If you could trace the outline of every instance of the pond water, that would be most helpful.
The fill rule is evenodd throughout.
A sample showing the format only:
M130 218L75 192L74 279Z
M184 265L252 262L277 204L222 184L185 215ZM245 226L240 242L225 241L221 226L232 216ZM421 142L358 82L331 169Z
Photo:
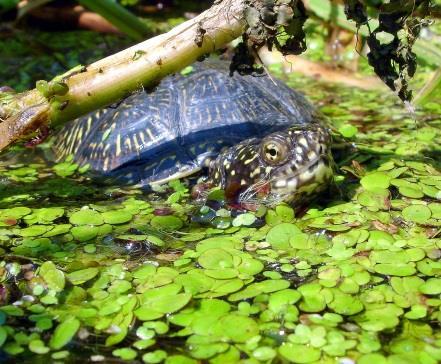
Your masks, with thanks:
M208 362L213 363L410 363L435 364L441 360L440 303L441 275L441 123L439 102L431 102L413 115L388 91L364 91L326 85L294 75L283 75L275 66L273 72L291 86L303 91L331 121L336 128L357 145L358 150L341 158L333 189L300 211L281 205L273 209L259 209L257 213L232 213L212 201L208 207L192 203L186 181L173 182L154 194L148 194L139 189L97 185L70 158L59 164L48 164L43 157L47 144L31 149L16 147L2 156L0 164L0 362L134 362L179 364Z

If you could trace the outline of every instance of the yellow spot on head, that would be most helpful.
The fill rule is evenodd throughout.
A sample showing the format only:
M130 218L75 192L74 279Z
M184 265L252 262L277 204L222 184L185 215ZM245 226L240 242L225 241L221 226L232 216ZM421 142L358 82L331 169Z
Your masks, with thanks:
M248 165L249 164L257 158L257 154L256 154L249 159L244 162L245 165Z
M315 151L310 151L307 156L308 156L308 159L311 160L315 158L316 158L317 155L316 155Z
M304 147L308 147L308 143L306 139L303 137L299 139L299 144L303 145Z
M258 166L250 175L251 178L253 178L259 174L260 173L260 169Z

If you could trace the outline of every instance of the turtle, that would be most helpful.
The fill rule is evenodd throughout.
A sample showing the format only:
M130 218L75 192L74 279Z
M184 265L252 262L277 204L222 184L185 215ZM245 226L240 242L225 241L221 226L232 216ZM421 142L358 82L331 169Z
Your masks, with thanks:
M324 118L301 93L265 73L244 75L230 71L230 64L224 61L198 63L183 72L166 77L154 90L142 90L131 95L117 105L104 108L80 118L66 125L56 134L53 149L59 161L71 154L80 166L88 165L94 175L118 183L152 186L207 171L206 185L223 188L229 200L239 202L260 200L264 204L272 205L283 201L296 205L324 190L332 179L333 171L333 161L331 153L331 134L328 124Z

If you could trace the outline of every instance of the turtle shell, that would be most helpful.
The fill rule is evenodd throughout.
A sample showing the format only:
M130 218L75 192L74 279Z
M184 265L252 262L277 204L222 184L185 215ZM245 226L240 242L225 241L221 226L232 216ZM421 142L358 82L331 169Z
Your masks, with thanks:
M91 170L101 175L115 178L121 182L149 184L189 175L206 166L209 159L215 157L223 148L233 146L248 138L261 138L275 131L283 130L295 124L307 124L312 121L315 111L309 102L299 93L278 80L273 79L266 75L252 76L230 75L228 62L204 62L194 66L189 75L175 74L164 79L153 92L144 91L131 95L115 107L108 107L80 118L68 124L57 133L53 148L58 160L72 154L75 161L81 165L89 164Z

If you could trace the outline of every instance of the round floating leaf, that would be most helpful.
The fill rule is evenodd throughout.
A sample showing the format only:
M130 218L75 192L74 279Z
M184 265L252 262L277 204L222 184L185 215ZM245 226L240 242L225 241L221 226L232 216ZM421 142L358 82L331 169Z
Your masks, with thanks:
M91 254L95 253L97 249L95 245L93 244L88 244L83 247L84 252Z
M305 233L301 233L293 236L289 239L289 243L292 248L297 249L310 249L313 245L315 240L309 235Z
M237 269L231 268L223 268L221 269L206 269L204 272L207 276L212 278L219 279L229 279L237 277L239 273Z
M67 177L73 175L78 168L78 165L74 163L66 162L61 162L63 163L59 163L52 167L55 173L56 174L61 177Z
M143 305L141 307L134 311L135 315L141 320L145 321L152 320L162 317L163 315L175 312L179 310L186 305L191 299L192 295L187 293L181 293L181 294L158 296L160 297L153 297L144 301Z
M391 236L388 232L374 230L370 232L368 243L371 244L375 245L375 246L383 249L385 248L389 248L395 241L395 240L392 235Z
M44 343L42 340L31 340L29 343L29 350L34 353L39 354L45 354L49 352L50 350Z
M420 198L424 196L421 186L416 183L413 183L403 179L392 179L391 184L395 185L403 196L411 198Z
M290 362L295 363L309 363L314 362L319 360L321 355L320 350L310 347L304 345L289 343L285 343L279 348L279 352L282 357Z
M137 352L134 350L130 348L121 348L119 349L113 350L112 354L117 357L121 358L121 359L126 361L130 361L135 359L137 355Z
M128 291L132 288L132 284L129 282L125 280L114 280L111 285L108 289L108 292L111 293L116 293L120 294L124 293Z
M36 323L36 327L41 330L48 330L52 328L53 326L52 320L48 318L40 318Z
M104 222L102 215L98 212L93 210L88 209L84 209L76 212L71 215L69 220L71 224L78 225L102 225Z
M338 131L346 138L350 138L354 137L357 133L358 131L357 127L354 126L350 124L345 124L339 128Z
M148 353L144 354L142 358L143 362L146 363L161 363L167 357L167 353L165 351L161 350L155 350L155 351Z
M390 185L391 177L387 174L383 172L374 172L363 177L360 181L361 185L367 190L383 189L387 189Z
M424 205L411 205L402 210L402 214L403 216L406 220L424 224L431 217L431 212L430 208Z
M202 240L197 244L196 249L198 252L202 252L208 249L215 249L221 247L225 250L233 249L237 250L241 250L243 248L243 244L241 240L235 237L225 236L218 236L220 237L215 237Z
M84 242L96 238L99 232L99 227L95 226L81 225L83 226L75 226L70 230L74 239L79 241L80 242Z
M367 189L368 190L363 191L357 195L357 200L362 206L369 207L375 209L387 210L389 207L389 196L390 194L388 189L375 188L371 190Z
M132 274L133 278L141 279L145 279L154 275L155 274L157 269L155 265L151 264L145 264L134 270Z
M433 218L437 219L441 219L441 203L431 203L427 205L431 211L432 215Z
M165 242L161 239L158 237L154 235L147 235L147 241L157 246L164 246L165 244Z
M330 267L326 269L319 272L318 277L322 286L329 287L334 287L337 283L341 276L341 270L337 268Z
M297 235L302 233L300 229L295 225L290 223L281 223L271 228L267 234L266 239L271 245L274 249L279 249L286 250L290 248L289 240L296 235Z
M266 346L262 346L253 351L252 356L258 360L262 362L263 361L270 361L270 360L274 359L277 354L277 353L273 348Z
M45 237L51 237L68 233L71 229L72 225L70 224L56 224L53 229L50 230L43 235Z
M388 362L386 358L383 355L375 353L371 353L373 354L366 354L362 356L357 360L357 364L387 364Z
M133 216L132 214L126 211L122 210L110 210L112 211L107 211L103 213L102 212L102 217L105 223L112 224L119 224L126 223L132 220Z
M325 309L326 305L325 297L321 292L322 288L319 284L315 283L306 284L298 287L298 291L303 295L302 300L299 305L301 310L307 312L319 312Z
M84 283L92 279L99 273L99 269L94 267L90 268L88 268L76 271L69 273L66 275L70 282L75 285L79 285Z
M219 296L222 296L228 294L239 291L244 285L243 281L240 279L228 279L230 280L219 281L213 285L212 289L210 290L214 292L213 297Z
M207 269L215 269L213 270L228 268L233 268L233 256L224 250L222 249L208 249L201 254L198 259L198 263L203 267Z
M342 315L353 315L358 313L362 311L364 307L361 301L355 297L348 294L342 293L338 290L334 290L334 299L327 306L335 312Z
M8 218L19 219L31 213L31 208L19 206L21 207L15 207L2 210L0 210L0 215L2 220Z
M294 209L289 206L285 204L281 204L281 205L276 206L275 211L278 217L281 218L282 222L291 222L294 218Z
M155 331L146 327L142 326L137 329L136 334L139 338L143 340L147 340L152 339L155 335Z
M285 311L288 307L288 306L292 305L298 301L301 297L300 293L294 290L290 289L285 289L271 294L269 298L268 307L271 311L278 313Z
M429 278L426 282L419 287L419 291L424 294L432 295L436 295L441 294L441 278Z
M143 307L141 305L141 307L134 311L135 316L140 320L143 321L155 320L160 318L165 315L164 314L160 312L156 311L149 306Z
M69 351L65 350L63 351L61 351L52 353L51 358L56 360L60 360L68 358L70 354Z
M55 264L51 261L47 261L42 264L39 272L41 277L44 279L49 289L51 289L57 292L61 292L64 289L65 283L64 273L56 268Z
M237 268L240 273L240 274L244 274L248 275L253 276L261 272L264 268L264 267L263 263L256 259L254 259L250 257L244 256L241 263Z
M256 283L254 283L248 287L254 286L259 290L264 293L268 293L275 292L281 290L286 289L290 286L290 282L286 280L282 280L281 279L277 280L266 280Z
M211 289L215 281L211 278L207 276L202 272L198 270L194 272L189 272L192 274L188 274L177 276L174 282L179 284L183 286L185 291L189 293L196 294L205 292Z
M254 214L250 213L245 213L239 215L233 219L232 224L234 226L247 226L251 225L256 221L256 217Z
M244 289L240 292L234 293L228 297L229 300L234 302L235 301L240 301L248 299L257 296L262 293L255 285L253 286L249 286Z
M362 329L369 331L373 331L378 332L390 328L394 328L398 325L399 321L398 317L403 314L403 308L398 307L394 304L382 304L377 308L371 308L355 316L354 315L354 319Z
M405 313L404 317L405 317L412 320L424 318L427 314L427 307L423 305L413 305L410 311Z
M171 215L167 215L169 216L156 216L152 218L151 223L152 226L159 229L172 230L179 230L183 225L183 221L179 218L175 216Z
M386 275L401 276L409 276L413 275L416 271L414 263L407 263L409 264L401 263L397 263L393 264L386 263L384 264L377 264L374 266L374 270L378 273Z
M60 349L70 342L78 330L80 326L80 321L73 317L69 317L59 324L55 330L50 340L49 344L52 349L56 350Z
M64 215L64 209L55 207L53 208L45 208L37 209L33 210L32 214L25 216L24 220L29 224L39 223L40 224L48 224L52 223L52 221Z
M417 188L405 187L399 187L399 191L403 196L411 198L420 198L424 196L424 194L421 189Z
M404 251L400 251L396 252L380 250L376 250L376 251L371 252L370 256L369 256L371 260L372 261L376 263L408 263L409 261L409 257L406 253L408 252Z
M52 228L51 226L41 225L34 225L18 230L17 231L17 235L19 235L23 237L32 237L39 236L45 233L51 229Z
M226 336L234 342L239 343L243 343L255 336L259 334L259 327L257 323L251 318L235 314L228 314L220 319L216 325L214 331L222 335Z
M367 240L369 236L369 232L367 230L361 229L354 229L352 230L335 236L332 240L334 242L340 242L347 246L351 247L355 245L363 242Z
M157 322L147 322L143 323L143 327L148 328L152 328L156 333L160 334L164 334L168 332L169 328L169 327L166 323L159 321Z
M226 343L199 342L201 337L197 335L193 335L187 340L187 344L190 348L190 353L194 358L201 359L206 359L211 358L217 354L226 352L229 349L230 345Z

